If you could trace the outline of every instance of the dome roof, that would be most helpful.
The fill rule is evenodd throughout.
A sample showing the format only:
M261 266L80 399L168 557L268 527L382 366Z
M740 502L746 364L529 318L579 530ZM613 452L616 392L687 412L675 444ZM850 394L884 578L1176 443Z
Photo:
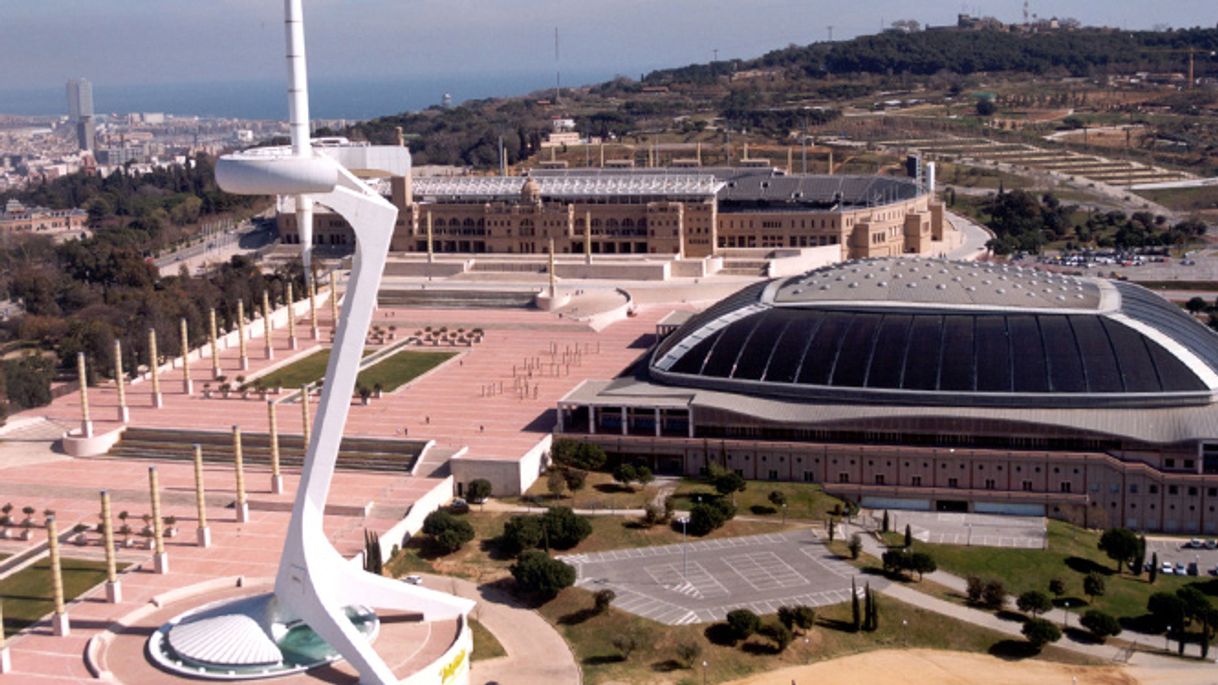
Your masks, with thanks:
M691 319L657 346L648 369L652 377L667 384L798 399L882 402L909 404L1029 406L1154 406L1210 402L1218 388L1218 336L1155 294L1130 284L1067 276L1006 265L903 258L849 262L747 287Z

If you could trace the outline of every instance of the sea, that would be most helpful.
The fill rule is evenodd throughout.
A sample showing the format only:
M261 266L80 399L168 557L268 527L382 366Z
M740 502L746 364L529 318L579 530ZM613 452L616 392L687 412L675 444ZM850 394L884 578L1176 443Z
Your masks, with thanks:
M310 118L360 120L409 111L418 111L441 103L445 94L450 94L454 105L470 99L513 96L555 88L555 72L514 72L510 73L371 79L312 79L310 86ZM142 112L157 112L182 116L221 117L252 119L284 120L289 115L284 81L249 81L220 83L120 85L93 82L95 112L99 114ZM40 88L0 89L0 114L35 116L67 114L65 85L59 84ZM562 84L593 84L612 79L617 75L611 71L589 71L562 75Z

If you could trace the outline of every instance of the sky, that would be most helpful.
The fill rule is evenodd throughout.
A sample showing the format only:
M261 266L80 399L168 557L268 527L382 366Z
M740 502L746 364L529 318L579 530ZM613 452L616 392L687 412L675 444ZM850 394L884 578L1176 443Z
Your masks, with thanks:
M319 80L361 80L554 71L554 27L560 31L561 70L574 74L620 74L636 77L645 70L709 61L717 48L720 59L753 57L781 46L825 40L831 24L835 40L875 31L896 19L913 19L934 25L952 24L960 11L1014 21L1021 17L1023 0L923 0L915 5L905 0L464 0L304 0L310 75ZM131 85L279 80L284 72L281 0L0 0L0 90L60 87L70 77L85 76L96 84ZM1030 12L1044 16L1076 17L1085 23L1135 29L1164 24L1175 27L1218 26L1218 0L1170 0L1158 3L1141 0L1029 0Z

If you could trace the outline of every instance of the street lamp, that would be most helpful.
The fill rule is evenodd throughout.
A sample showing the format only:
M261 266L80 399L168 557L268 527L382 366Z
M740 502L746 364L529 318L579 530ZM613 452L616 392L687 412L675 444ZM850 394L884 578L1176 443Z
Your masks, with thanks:
M781 506L782 510L782 522L785 527L788 504L784 502Z
M703 676L703 685L706 685L707 681L707 672L708 662L703 659L702 664Z
M689 516L684 516L677 520L682 524L683 538L682 546L683 566L683 579L688 583L687 572L687 525L689 521Z

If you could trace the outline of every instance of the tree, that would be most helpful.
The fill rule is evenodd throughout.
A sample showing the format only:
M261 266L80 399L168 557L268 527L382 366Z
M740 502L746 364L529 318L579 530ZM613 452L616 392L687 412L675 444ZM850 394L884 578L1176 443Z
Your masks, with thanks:
M1131 563L1133 574L1139 578L1142 574L1145 562L1146 540L1144 535L1139 535L1137 539L1137 550Z
M491 481L484 479L475 479L469 483L466 489L466 493L470 501L476 503L483 502L491 496L493 491Z
M1173 593L1163 592L1158 592L1151 595L1148 599L1147 609L1161 630L1170 627L1177 631L1182 628L1186 613L1186 607L1185 602Z
M613 590L606 588L597 591L594 595L594 607L597 614L604 613L610 606L612 601L616 598L616 594Z
M687 526L689 532L697 536L703 536L722 526L727 521L721 510L707 503L695 504L691 509Z
M1033 647L1038 650L1048 644L1058 641L1061 637L1061 632L1057 625L1045 619L1039 618L1034 618L1025 622L1021 631L1024 636Z
M1150 569L1148 575L1148 582L1153 585L1157 579L1159 568L1159 563L1157 553L1153 551Z
M1190 313L1194 315L1206 310L1208 306L1207 302L1201 297L1195 296L1186 301L1186 308Z
M637 479L637 472L633 465L627 463L623 463L615 467L612 474L614 481L620 483L623 488L632 489L630 484Z
M734 639L738 640L742 640L746 639L756 632L760 625L760 619L756 613L746 609L737 609L728 612L726 616L726 622L730 632Z
M645 487L654 481L654 475L648 466L638 466L635 470L635 481L639 483L641 486Z
M915 552L910 555L908 568L917 573L919 582L921 583L924 573L934 573L937 569L937 564L931 555L925 552Z
M1001 609L1005 604L1007 596L1007 592L1004 583L998 579L991 579L985 583L982 591L981 598L983 605L990 609L994 610Z
M549 545L558 549L568 549L576 545L590 535L592 531L592 525L586 517L577 515L570 507L550 507L541 517L542 528L548 537Z
M630 656L640 645L642 641L635 632L632 631L616 635L611 641L614 647L619 651L622 661L628 660Z
M884 571L891 573L895 573L902 572L908 568L910 563L908 551L900 549L890 549L883 552L881 559Z
M511 517L504 525L504 531L501 539L508 552L518 554L526 550L533 549L541 544L545 536L540 517L534 516L517 515Z
M852 535L848 543L847 547L852 559L857 560L861 554L862 546L862 539L858 533Z
M861 628L861 614L859 597L855 583L852 577L851 588L852 612L852 627L854 632L859 632Z
M986 117L994 115L997 111L997 106L991 98L981 98L976 104L976 111L979 116Z
M1099 610L1089 609L1080 619L1080 624L1094 635L1101 643L1108 637L1118 635L1123 631L1120 622L1114 617Z
M836 517L830 516L826 524L826 528L828 536L829 542L835 542L836 526Z
M374 532L365 529L364 533L365 543L364 548L363 565L365 571L377 575L382 575L383 569L383 556L379 540Z
M787 503L787 497L783 492L776 490L769 492L767 500L777 508L780 508Z
M1065 582L1060 578L1055 578L1050 579L1048 586L1049 591L1053 594L1055 598L1059 598L1066 592Z
M422 530L426 535L430 536L431 543L439 550L446 554L455 552L468 542L474 539L475 531L470 523L443 510L436 510L425 518Z
M679 661L685 669L692 668L702 653L702 649L700 643L692 642L681 642L676 645L675 650Z
M573 493L582 490L585 486L588 472L584 470L575 468L565 468L562 472L566 481L567 488Z
M1023 593L1018 597L1016 603L1019 610L1026 613L1030 613L1034 617L1046 612L1052 608L1052 603L1049 597L1043 593L1035 590L1031 590Z
M554 440L551 446L551 458L556 464L587 470L597 470L604 466L607 457L603 449L599 445L564 438Z
M983 598L985 586L984 580L977 576L968 576L966 579L966 595L969 603L976 604L980 604Z
M547 474L547 478L546 482L548 491L553 499L560 499L565 491L566 487L566 479L560 469L551 469Z
M552 598L562 590L573 585L576 579L576 572L573 567L559 560L551 558L548 554L539 550L530 550L523 553L509 569L518 587L524 592L546 598Z
M774 644L775 652L780 653L787 648L794 638L793 633L790 628L780 623L768 623L760 627L759 633L770 639Z
M720 495L731 495L734 503L734 499L735 493L744 491L748 483L744 479L744 478L735 472L720 468L712 469L711 476L712 485Z
M905 527L904 536L904 546L908 548L912 547L913 543L913 539L911 527L908 523Z
M1138 548L1138 537L1131 531L1124 528L1114 528L1104 531L1098 543L1098 548L1106 553L1108 557L1116 562L1118 575L1122 570L1123 565L1136 556Z
M1094 597L1104 595L1106 590L1106 585L1103 576L1095 572L1087 574L1083 580L1083 588L1084 592L1089 598L1089 602L1094 603Z
M883 513L882 522L881 528L883 533L888 533L890 528L890 520L889 513L886 509Z

